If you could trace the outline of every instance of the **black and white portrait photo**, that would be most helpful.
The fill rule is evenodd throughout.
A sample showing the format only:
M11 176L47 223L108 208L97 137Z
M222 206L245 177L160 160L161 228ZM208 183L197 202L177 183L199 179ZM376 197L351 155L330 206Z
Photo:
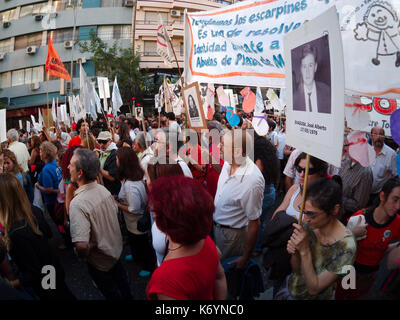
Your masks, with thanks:
M195 118L199 117L199 111L195 101L192 95L189 95L188 97L188 101L189 115L191 118Z
M207 129L205 117L203 110L202 102L200 94L199 86L197 82L183 88L182 92L184 104L186 110L186 114L188 118L189 127L195 130Z
M315 113L331 114L331 72L328 35L324 36L295 48L291 50L292 66L293 74L292 78L293 90L293 110L298 111L305 111Z
M143 107L135 107L135 116L137 120L142 120L143 116Z

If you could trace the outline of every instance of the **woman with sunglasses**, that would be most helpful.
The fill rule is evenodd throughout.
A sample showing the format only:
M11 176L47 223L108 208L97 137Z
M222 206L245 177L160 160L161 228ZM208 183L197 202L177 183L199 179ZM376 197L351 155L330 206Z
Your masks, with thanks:
M302 201L302 194L305 176L306 160L306 153L301 153L297 158L295 162L295 167L299 175L300 180L300 184L295 184L289 189L284 198L281 204L276 210L271 220L275 217L278 212L282 211L286 211L286 214L292 216L298 220L299 219L300 211L299 207ZM308 185L310 185L315 181L323 177L327 177L327 171L328 167L327 163L317 158L310 156L310 160L308 181Z
M307 191L305 206L303 213L303 227L299 224L292 224L295 228L287 245L287 250L291 257L292 272L286 279L285 284L275 297L279 300L331 300L335 298L336 285L341 276L347 274L347 266L353 265L356 252L356 243L353 233L339 221L342 199L342 188L334 179L322 178L311 184Z

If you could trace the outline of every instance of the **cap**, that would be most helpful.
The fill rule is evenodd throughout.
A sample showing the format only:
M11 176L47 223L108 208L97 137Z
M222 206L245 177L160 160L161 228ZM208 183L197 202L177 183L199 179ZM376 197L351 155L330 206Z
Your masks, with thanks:
M110 132L108 131L103 131L101 132L100 132L97 138L97 140L111 140L112 138L112 136Z

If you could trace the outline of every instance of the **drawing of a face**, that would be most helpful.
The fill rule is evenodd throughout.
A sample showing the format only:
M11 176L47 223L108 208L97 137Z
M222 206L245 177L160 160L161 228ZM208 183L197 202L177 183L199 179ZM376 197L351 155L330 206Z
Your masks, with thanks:
M390 28L395 28L397 24L396 25L396 20L393 14L386 7L379 5L374 5L376 6L372 7L367 18L367 23L374 27L378 29L383 30Z

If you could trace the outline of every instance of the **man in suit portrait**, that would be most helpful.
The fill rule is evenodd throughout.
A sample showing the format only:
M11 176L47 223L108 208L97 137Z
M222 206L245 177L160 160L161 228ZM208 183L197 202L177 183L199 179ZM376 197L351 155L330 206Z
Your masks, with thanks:
M314 113L324 113L331 114L331 88L323 82L315 80L315 75L318 67L317 52L317 48L310 44L306 44L299 50L302 50L300 67L301 79L298 85L293 87L293 110L300 111L306 111Z

